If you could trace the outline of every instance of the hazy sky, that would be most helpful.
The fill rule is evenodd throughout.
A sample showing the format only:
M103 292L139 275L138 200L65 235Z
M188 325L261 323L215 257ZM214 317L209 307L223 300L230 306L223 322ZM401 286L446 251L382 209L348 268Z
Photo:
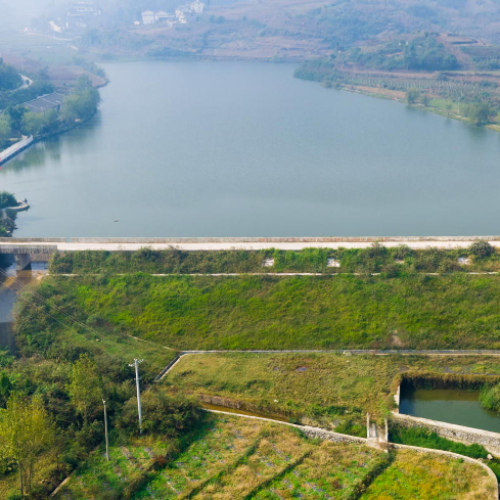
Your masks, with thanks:
M48 7L61 3L60 0L0 0L0 25L4 28L9 27L18 28L20 24L23 25L28 24L31 18L39 14Z

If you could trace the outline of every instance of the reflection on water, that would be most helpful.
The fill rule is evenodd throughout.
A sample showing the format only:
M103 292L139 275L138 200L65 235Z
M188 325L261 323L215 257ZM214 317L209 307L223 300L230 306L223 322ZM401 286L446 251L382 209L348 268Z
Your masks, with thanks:
M478 401L480 391L474 390L452 389L422 389L406 388L402 385L400 413L460 425L496 432L500 432L500 418L498 413L484 409Z
M101 118L99 114L85 123L80 125L77 129L70 131L62 136L57 136L49 138L41 142L36 143L22 153L5 164L4 168L13 171L20 171L28 169L36 170L41 167L45 167L46 163L60 165L62 160L61 146L63 142L69 153L78 154L81 147L92 139L101 123Z
M13 309L19 293L25 287L35 282L47 273L47 263L43 262L33 262L30 269L20 271L16 271L15 264L5 270L0 269L2 278L0 281L0 347L6 347L11 351L15 351L15 340L13 334L12 324L13 318Z

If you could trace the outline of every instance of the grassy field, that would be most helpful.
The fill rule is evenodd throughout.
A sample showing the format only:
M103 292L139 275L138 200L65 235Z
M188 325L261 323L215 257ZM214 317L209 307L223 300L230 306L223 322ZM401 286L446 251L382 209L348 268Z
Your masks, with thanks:
M362 496L362 500L392 500L397 499L456 500L463 498L469 500L479 500L487 498L493 498L491 487L484 471L471 467L468 472L464 474L464 463L459 460L430 455L422 455L406 450L400 450L391 464L381 475L377 477Z
M400 451L390 455L358 444L344 445L307 439L293 429L273 424L231 417L212 416L196 436L191 437L177 455L164 463L155 459L163 450L161 440L142 438L130 443L112 446L111 461L106 462L101 452L95 454L86 464L79 468L70 481L55 498L59 500L103 500L119 498L145 499L205 499L222 500L234 498L251 500L298 498L343 500L397 498L422 498L433 500L488 498L492 488L483 470L473 465L428 454ZM397 495L383 496L386 483ZM461 475L460 481L451 481L455 474ZM403 496L411 492L413 496Z
M27 333L30 328L40 330L40 315L49 313L58 317L60 309L101 332L120 332L137 336L174 349L314 349L372 348L445 349L500 349L500 275L481 276L457 274L443 276L404 276L395 278L347 276L321 277L281 277L243 276L226 278L181 276L157 277L143 274L118 276L48 277L37 290L45 303L34 297L19 316ZM44 320L56 331L63 327L47 316Z
M494 378L500 376L500 365L497 358L460 356L439 358L419 356L383 356L326 354L256 354L224 353L191 355L185 356L161 382L168 390L181 391L199 396L205 401L230 406L239 401L241 407L289 417L304 417L323 424L339 423L346 420L363 421L367 412L376 417L386 416L394 406L394 397L402 375L430 375L447 377L490 376Z

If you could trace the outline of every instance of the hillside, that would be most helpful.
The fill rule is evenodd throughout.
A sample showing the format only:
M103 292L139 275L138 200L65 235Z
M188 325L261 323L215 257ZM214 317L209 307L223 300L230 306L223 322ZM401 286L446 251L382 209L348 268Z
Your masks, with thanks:
M170 0L142 2L138 8L136 2L122 2L119 7L114 1L103 2L103 15L114 21L108 23L110 30L104 29L93 30L92 36L83 36L83 44L94 49L125 53L131 52L146 55L174 55L173 51L199 56L222 58L279 58L288 60L301 59L328 54L339 49L344 50L358 44L375 43L401 36L409 36L417 32L458 33L493 43L500 42L500 4L491 0L437 0L433 1L403 0L350 0L327 1L323 0L279 0L275 2L258 2L239 1L231 3L212 2L205 13L186 25L159 25L131 27L141 8L163 9L172 13L176 3ZM123 29L117 31L117 20Z

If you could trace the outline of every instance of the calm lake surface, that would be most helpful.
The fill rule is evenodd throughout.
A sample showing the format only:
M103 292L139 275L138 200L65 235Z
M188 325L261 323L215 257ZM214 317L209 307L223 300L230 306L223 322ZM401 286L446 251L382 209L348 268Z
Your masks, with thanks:
M401 393L400 413L455 424L496 432L500 432L500 419L497 413L482 408L478 400L479 391L473 391L449 389L406 389Z
M0 171L0 188L15 192L19 198L27 197L33 209L20 215L17 236L228 236L483 235L500 233L500 134L442 118L401 104L322 88L317 84L293 79L294 66L255 63L171 62L137 62L105 65L112 83L102 90L102 110L91 122L56 139L37 145Z

